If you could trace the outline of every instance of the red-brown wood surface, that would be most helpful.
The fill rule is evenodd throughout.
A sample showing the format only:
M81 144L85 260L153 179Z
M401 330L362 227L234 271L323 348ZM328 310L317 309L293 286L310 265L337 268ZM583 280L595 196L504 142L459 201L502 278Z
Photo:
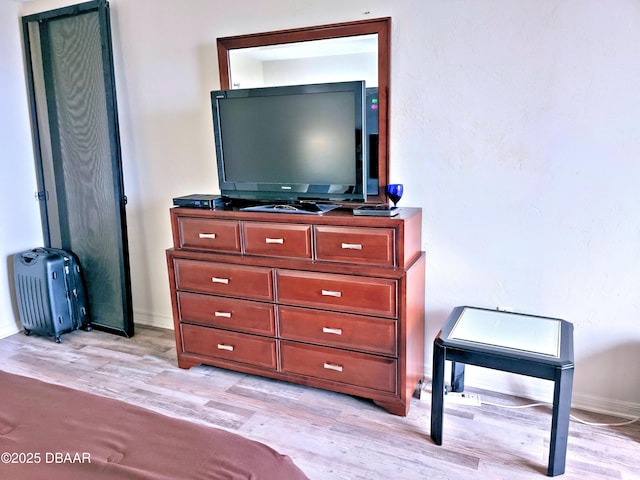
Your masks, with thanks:
M361 276L303 272L288 270L277 270L276 277L277 299L279 303L337 310L347 312L393 317L397 316L396 299L397 294L395 281Z
M281 341L281 351L282 371L326 379L335 382L356 385L368 388L396 393L396 373L397 363L395 359L328 348L285 341Z
M210 326L232 330L275 336L275 312L273 304L239 299L179 291L178 296L180 320L184 322Z
M240 223L236 220L220 220L189 217L180 217L178 222L177 237L174 241L179 248L186 248L201 249L233 252L240 253L241 249L240 236Z
M173 208L171 214L175 242L180 242L175 230L186 220L199 220L199 226L222 221L237 222L240 230L240 252L185 247L178 243L167 254L179 367L186 368L202 363L369 398L390 412L399 415L408 414L411 397L424 375L424 289L425 255L420 250L421 210L403 207L398 216L390 218L356 217L347 209L340 209L321 216L240 212L235 209L209 210ZM310 257L300 258L277 255L251 247L252 238L291 231L294 239L304 231L302 243L307 243L307 232L311 232ZM393 243L392 265L369 263L372 256L354 255L341 261L334 255L322 251L325 241L336 242L331 236L340 234L378 248L372 258L387 258ZM259 306L258 312L242 312L244 307ZM215 311L233 314L216 318ZM247 352L256 349L256 359Z
M305 259L311 259L312 255L311 240L311 225L258 222L243 222L244 253L251 255L259 255L300 258Z
M371 353L377 353L393 356L397 356L397 336L396 331L397 321L390 319L333 312L286 306L278 306L278 313L280 338L310 343L317 343Z
M177 288L182 290L231 296L260 300L273 300L272 271L266 268L231 265L222 263L186 260L178 259L175 264L176 284Z
M376 228L317 225L315 229L315 240L316 258L320 260L353 263L360 263L387 266L395 266L395 229L387 228Z
M222 358L236 362L250 364L265 368L275 369L277 365L276 352L276 343L275 339L211 328L182 324L181 331L185 351L208 356Z
M395 262L390 266L405 269L416 260L421 252L421 243L422 213L421 209L408 207L400 208L399 214L394 217L366 217L353 215L352 208L341 208L328 212L321 216L278 213L246 212L240 211L236 208L227 208L219 210L192 209L182 207L169 209L174 236L174 247L178 249L182 248L179 235L180 224L187 220L207 220L217 222L224 220L238 222L242 225L255 222L300 225L314 225L315 230L322 230L322 226L343 227L350 229L392 229L394 234ZM347 269L350 265L363 264L355 255L350 261L345 260L342 264ZM223 253L234 253L227 250L214 250ZM319 258L316 263L321 263L326 260ZM252 257L259 262L261 256Z

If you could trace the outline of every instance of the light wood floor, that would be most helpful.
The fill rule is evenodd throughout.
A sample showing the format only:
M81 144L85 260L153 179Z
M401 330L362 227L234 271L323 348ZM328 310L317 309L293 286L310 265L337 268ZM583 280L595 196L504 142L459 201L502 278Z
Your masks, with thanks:
M436 447L429 438L430 403L428 398L421 400L413 399L408 417L392 416L368 400L204 366L183 370L177 368L173 332L138 326L135 337L127 339L100 332L76 332L63 336L63 344L56 344L50 339L19 334L0 340L0 369L137 404L170 415L233 431L246 437L263 442L288 455L314 480L357 479L519 479L544 478L546 471L551 410L546 407L512 410L489 406L473 407L452 405L445 409L444 444ZM640 423L624 427L594 427L572 422L564 479L640 479ZM524 403L522 399L477 390L485 401L510 404ZM592 422L612 422L621 420L583 412L572 412Z

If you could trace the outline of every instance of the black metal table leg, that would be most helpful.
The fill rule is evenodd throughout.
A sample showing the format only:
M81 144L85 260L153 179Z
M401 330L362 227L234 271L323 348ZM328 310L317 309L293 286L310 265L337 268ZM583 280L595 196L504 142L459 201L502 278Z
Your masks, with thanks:
M464 392L464 384L465 364L463 363L452 361L451 364L451 392Z
M557 370L554 386L554 394L549 459L547 476L556 476L565 473L566 454L568 438L573 378L573 367L566 369L561 368Z
M432 384L431 422L431 438L437 446L442 444L443 419L444 397L444 378L445 356L445 348L439 344L439 340L435 339L433 347L433 361Z

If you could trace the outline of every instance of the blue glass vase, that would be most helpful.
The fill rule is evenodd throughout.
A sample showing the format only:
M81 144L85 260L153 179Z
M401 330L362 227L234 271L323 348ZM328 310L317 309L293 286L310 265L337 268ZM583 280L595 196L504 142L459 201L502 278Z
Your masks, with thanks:
M398 203L402 197L403 193L403 184L388 184L386 191L389 198L393 203L395 209Z

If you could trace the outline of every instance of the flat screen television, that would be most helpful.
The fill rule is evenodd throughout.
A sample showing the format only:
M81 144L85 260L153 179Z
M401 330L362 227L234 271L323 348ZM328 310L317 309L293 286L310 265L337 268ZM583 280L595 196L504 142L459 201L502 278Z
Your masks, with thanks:
M366 144L364 132L365 122L365 85L363 81L212 91L211 95L220 195L235 199L289 203L302 202L333 202L364 201L366 197Z

